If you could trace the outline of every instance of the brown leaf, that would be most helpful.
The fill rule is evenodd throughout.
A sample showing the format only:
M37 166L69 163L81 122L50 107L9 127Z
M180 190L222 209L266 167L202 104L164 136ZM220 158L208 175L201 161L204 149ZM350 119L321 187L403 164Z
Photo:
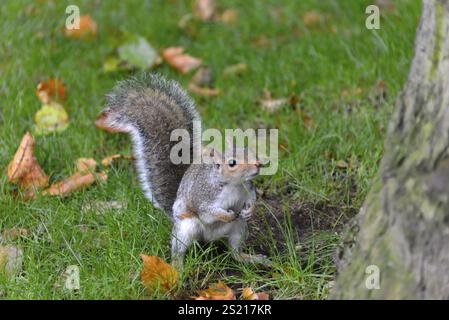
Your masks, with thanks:
M1 238L4 239L12 240L16 240L21 237L26 237L28 234L28 229L23 228L19 228L13 227L14 228L2 230Z
M219 18L219 21L225 24L231 24L235 23L238 19L239 12L235 9L226 9L221 15Z
M283 98L273 99L270 91L266 90L264 90L263 97L264 98L260 99L260 104L262 108L268 112L272 113L275 112L283 106L288 105L289 99L287 98Z
M22 268L23 262L23 250L18 247L9 245L5 246L0 245L0 273L4 273L8 276L12 276L19 272Z
M104 166L110 166L113 161L117 159L123 158L131 160L135 159L131 156L127 156L120 154L115 154L110 156L109 156L101 160L101 164Z
M163 292L167 292L171 290L177 283L179 278L178 272L169 264L159 257L155 256L149 256L141 254L141 258L144 264L143 268L141 272L141 279L146 288L151 292L153 292L156 290L162 290Z
M248 287L246 288L244 288L242 292L242 299L245 300L269 300L269 295L265 292L261 292L257 293L252 290L252 288Z
M379 7L381 11L382 11L386 10L388 13L392 13L396 10L394 2L391 0L376 0L375 3L375 5Z
M194 300L236 300L235 294L234 293L232 289L227 286L224 282L220 281L216 284L214 284L210 285L208 289L204 290L199 290L198 292L199 296L194 298L196 299Z
M194 8L193 10L194 16L202 20L203 21L210 21L214 20L216 4L215 6L215 0L196 0L194 4Z
M103 171L98 173L94 173L90 172L85 174L77 172L68 178L58 182L52 184L48 189L44 190L43 195L47 195L60 196L64 197L75 191L83 189L91 185L96 181L103 182L107 180L107 173Z
M189 85L189 90L194 93L201 96L206 97L214 97L219 95L220 94L220 90L219 89L204 87L200 87L194 83L191 82Z
M44 104L49 104L52 102L62 102L66 100L67 96L66 92L66 88L61 80L52 78L46 81L41 81L38 85L36 89L36 94L40 100Z
M308 11L303 15L302 19L305 27L311 29L309 28L314 28L318 26L321 22L322 21L322 17L320 14L315 11Z
M301 112L304 125L309 130L314 128L315 126L315 124L312 119L308 114L303 111Z
M195 73L191 80L191 83L193 83L201 87L213 87L214 81L214 79L213 74L211 69L207 67L200 67Z
M19 147L14 156L13 160L9 163L7 172L9 180L9 182L17 184L25 190L30 190L47 186L49 178L48 177L40 166L34 154L35 146L35 141L31 134L27 132L22 139Z
M108 132L113 133L126 132L109 126L106 121L107 117L107 114L103 113L101 113L97 118L95 121L95 126L100 129L104 130Z
M244 73L248 70L248 68L247 64L243 63L239 63L237 64L231 65L225 68L223 72L224 79L230 76L238 75Z
M343 160L338 160L336 164L337 168L343 169L347 169L349 166L347 162Z
M83 174L91 172L95 172L97 164L95 160L91 158L80 158L76 160L76 170L81 173L83 173Z
M183 74L185 74L194 69L198 67L202 64L201 60L184 53L184 48L180 47L169 47L163 51L162 55L164 59L171 66Z
M95 37L97 33L97 25L95 21L88 15L82 15L84 16L80 16L79 29L69 29L65 28L64 31L65 35L70 38L80 39L81 38Z
M28 234L28 230L24 228L20 228L14 227L13 228L7 229L4 230L1 235L0 239L9 240L16 240L21 237L26 237Z

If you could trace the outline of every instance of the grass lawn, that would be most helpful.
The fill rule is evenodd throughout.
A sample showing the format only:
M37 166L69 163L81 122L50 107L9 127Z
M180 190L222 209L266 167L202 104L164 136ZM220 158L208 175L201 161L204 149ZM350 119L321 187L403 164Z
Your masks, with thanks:
M406 78L413 53L414 36L420 13L419 1L397 0L395 12L382 11L381 30L367 30L365 8L374 1L321 0L286 1L264 0L219 1L219 9L234 8L240 13L238 19L232 26L221 23L196 23L190 33L177 27L181 17L192 11L191 1L44 1L4 0L0 7L0 169L0 231L14 227L27 228L29 235L8 242L22 248L24 253L23 270L17 277L0 277L0 299L151 299L140 280L141 253L159 256L169 261L171 223L164 213L153 208L140 189L134 167L130 161L117 162L110 170L107 182L75 193L66 198L42 197L24 203L13 196L14 187L8 183L6 168L26 131L32 130L34 113L42 106L35 93L38 81L52 77L62 78L67 87L68 97L65 106L70 116L70 127L61 133L36 137L36 157L53 182L73 173L75 159L82 157L100 159L114 153L130 154L132 150L128 136L101 131L94 126L94 120L104 104L104 97L116 81L130 76L132 72L103 73L102 64L113 51L122 32L141 34L157 49L182 45L189 54L200 58L213 70L220 96L208 99L193 95L204 121L203 127L228 128L278 128L281 147L279 169L276 175L257 178L259 204L246 251L264 252L274 263L270 269L234 262L221 244L194 247L189 252L179 286L173 296L158 294L152 298L184 298L220 279L237 291L247 286L266 291L275 299L326 299L326 287L335 274L334 255L344 223L357 213L376 173L383 149L383 140L396 97ZM68 4L78 4L82 14L89 14L98 24L98 38L88 41L65 38L61 30L66 18L65 9ZM266 87L276 97L299 96L297 109L286 107L273 114L263 111L258 102ZM56 285L68 265L79 265L81 286L80 291L66 291ZM102 213L82 209L86 204L112 200L126 203L126 208ZM181 75L165 63L155 69L187 88L191 75ZM302 16L310 10L318 12L325 21L313 28L304 27ZM223 78L223 69L235 63L246 63L249 71L237 76ZM379 81L384 81L388 90L381 93ZM341 159L349 168L339 168Z

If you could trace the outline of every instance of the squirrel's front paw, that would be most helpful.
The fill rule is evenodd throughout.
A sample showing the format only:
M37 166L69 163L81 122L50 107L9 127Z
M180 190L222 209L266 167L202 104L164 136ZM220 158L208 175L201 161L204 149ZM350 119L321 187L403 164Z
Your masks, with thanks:
M237 218L237 216L234 211L230 210L224 210L220 213L217 216L217 217L220 221L227 222L231 222Z
M245 220L249 220L251 217L254 211L254 204L249 203L248 205L247 203L241 211L240 216L241 217Z

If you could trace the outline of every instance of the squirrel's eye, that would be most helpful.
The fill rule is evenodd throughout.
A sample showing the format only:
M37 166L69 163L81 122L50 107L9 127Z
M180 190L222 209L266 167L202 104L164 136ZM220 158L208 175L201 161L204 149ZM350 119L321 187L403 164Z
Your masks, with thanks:
M237 164L236 160L233 159L228 161L228 165L231 167L233 167Z

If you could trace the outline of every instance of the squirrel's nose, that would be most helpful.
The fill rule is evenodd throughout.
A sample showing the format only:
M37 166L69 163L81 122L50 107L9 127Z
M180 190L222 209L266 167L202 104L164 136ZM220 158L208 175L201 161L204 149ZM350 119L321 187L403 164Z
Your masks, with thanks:
M257 167L261 167L261 162L258 160L256 160L255 165Z

